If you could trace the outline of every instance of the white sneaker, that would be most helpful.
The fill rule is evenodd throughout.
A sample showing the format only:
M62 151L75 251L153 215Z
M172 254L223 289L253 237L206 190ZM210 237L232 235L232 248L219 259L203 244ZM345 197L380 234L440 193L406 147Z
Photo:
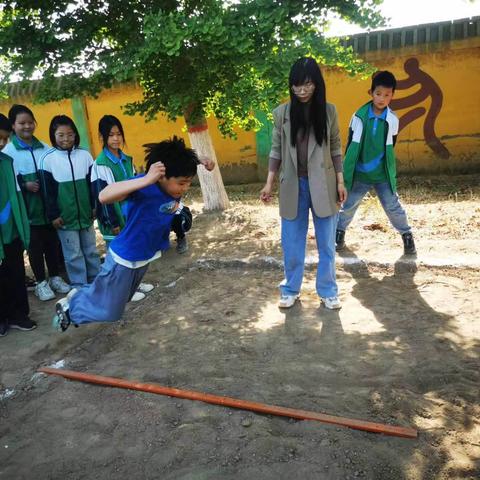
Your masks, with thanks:
M299 295L288 295L282 294L279 301L278 306L280 308L291 308L299 297Z
M34 293L41 301L47 301L55 298L55 294L50 287L46 280L43 281L39 283L36 285Z
M133 302L137 302L143 300L146 296L145 294L139 291L136 291L132 297L131 297L130 301Z
M334 297L320 297L321 302L324 304L325 308L332 310L337 310L342 308L342 306L340 300L336 296Z
M142 293L148 293L154 289L155 288L153 284L145 283L140 283L137 290Z
M71 289L71 286L64 281L61 277L57 276L53 277L51 277L49 281L49 285L54 292L56 292L64 294L68 293Z
M78 289L76 288L71 288L71 289L68 293L66 297L67 301L70 302L72 298L78 291Z

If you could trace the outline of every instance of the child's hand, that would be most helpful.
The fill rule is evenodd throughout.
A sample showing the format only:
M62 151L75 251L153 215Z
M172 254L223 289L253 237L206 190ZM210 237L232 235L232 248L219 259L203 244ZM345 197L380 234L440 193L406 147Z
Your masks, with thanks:
M271 185L267 183L261 191L260 194L260 199L265 203L269 203L272 199L272 187Z
M201 156L203 157L198 157L199 161L206 169L206 170L211 171L215 168L215 162L211 159L209 157Z
M29 191L35 193L37 193L38 192L40 188L39 182L40 181L37 180L33 181L25 182L25 188Z
M337 183L338 200L337 203L340 204L344 203L347 199L348 193L347 195L347 190L346 190L343 182L341 183Z
M52 226L53 224L54 228L59 229L62 227L63 227L64 223L63 219L60 216L52 221Z
M163 163L161 162L154 162L150 167L148 172L145 177L147 180L149 185L156 183L161 178L165 176L165 167Z

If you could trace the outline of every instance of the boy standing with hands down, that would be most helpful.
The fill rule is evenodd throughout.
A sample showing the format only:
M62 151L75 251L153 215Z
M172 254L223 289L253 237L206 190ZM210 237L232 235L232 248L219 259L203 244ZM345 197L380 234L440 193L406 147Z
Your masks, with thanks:
M149 263L160 257L162 252L169 248L169 236L172 222L178 210L182 208L181 197L190 187L192 180L196 173L199 161L195 152L185 146L184 140L174 137L163 142L147 145L146 166L146 174L142 174L128 180L116 182L106 186L99 194L99 201L103 204L126 201L126 224L119 234L112 240L107 256L99 274L91 285L72 293L57 303L53 324L57 329L65 331L71 323L75 325L97 322L110 322L119 320L124 311L126 304L135 292L148 268ZM215 166L205 159L205 167L210 170Z
M348 198L340 211L336 233L336 249L340 252L345 246L345 233L357 209L365 195L373 187L392 225L402 236L405 254L416 254L413 236L405 212L399 200L396 188L396 162L393 148L395 144L399 126L399 119L389 107L396 87L396 79L390 71L379 71L373 77L370 93L372 100L355 112L350 123L349 136L344 164L344 179L348 194Z

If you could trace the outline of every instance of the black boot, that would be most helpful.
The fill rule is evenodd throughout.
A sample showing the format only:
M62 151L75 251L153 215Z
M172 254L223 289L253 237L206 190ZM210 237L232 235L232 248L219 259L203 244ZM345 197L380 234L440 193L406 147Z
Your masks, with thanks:
M406 233L402 235L402 238L404 246L404 254L409 255L411 255L416 254L416 250L414 241L412 233Z
M336 237L335 241L336 245L336 251L340 251L344 249L345 247L345 231L340 230L336 230Z

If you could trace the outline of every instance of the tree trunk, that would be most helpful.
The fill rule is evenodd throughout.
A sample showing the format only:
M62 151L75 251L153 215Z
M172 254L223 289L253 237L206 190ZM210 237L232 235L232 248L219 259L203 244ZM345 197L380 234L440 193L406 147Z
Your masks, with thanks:
M225 190L221 174L218 164L206 121L205 119L193 126L188 125L188 119L186 118L187 122L189 139L193 148L199 157L204 156L212 159L215 163L215 168L209 172L200 164L198 168L198 176L204 202L204 211L224 210L229 207L229 202L227 194Z

